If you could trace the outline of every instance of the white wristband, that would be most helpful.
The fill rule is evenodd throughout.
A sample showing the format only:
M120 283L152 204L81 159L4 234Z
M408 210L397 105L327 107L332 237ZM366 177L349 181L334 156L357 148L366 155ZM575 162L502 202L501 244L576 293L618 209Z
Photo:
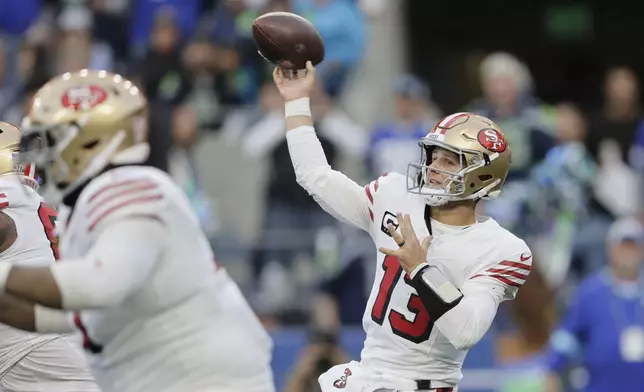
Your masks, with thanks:
M307 96L306 98L301 98L291 101L285 102L285 118L296 116L304 116L311 117L310 100Z
M0 293L4 292L5 290L6 283L10 272L13 267L13 264L5 262L1 262L3 263L0 263Z
M426 262L418 265L409 273L411 279L413 279L420 270L425 267L429 266L430 265Z

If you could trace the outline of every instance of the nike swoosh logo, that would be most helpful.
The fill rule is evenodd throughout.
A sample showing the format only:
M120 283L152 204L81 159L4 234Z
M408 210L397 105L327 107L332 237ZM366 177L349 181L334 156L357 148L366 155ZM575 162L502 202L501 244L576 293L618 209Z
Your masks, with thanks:
M520 259L522 262L525 261L529 260L532 256L531 254L521 254Z

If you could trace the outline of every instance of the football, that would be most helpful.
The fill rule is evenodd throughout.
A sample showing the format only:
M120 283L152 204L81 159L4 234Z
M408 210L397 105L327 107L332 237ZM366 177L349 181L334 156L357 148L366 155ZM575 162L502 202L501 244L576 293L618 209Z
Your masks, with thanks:
M311 61L313 65L319 64L324 58L325 49L322 38L311 22L301 16L287 12L273 12L262 15L255 19L252 28L253 37L259 53L268 61L284 69L291 70L298 70L305 69L306 61Z

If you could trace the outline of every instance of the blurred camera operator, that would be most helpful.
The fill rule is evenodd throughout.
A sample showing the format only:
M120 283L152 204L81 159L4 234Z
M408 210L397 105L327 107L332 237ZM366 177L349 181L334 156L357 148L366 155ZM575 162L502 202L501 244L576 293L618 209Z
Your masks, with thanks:
M318 377L334 366L348 361L347 356L339 344L339 337L340 325L336 303L326 297L320 296L314 302L311 328L309 332L309 346L305 348L287 381L284 392L320 392Z

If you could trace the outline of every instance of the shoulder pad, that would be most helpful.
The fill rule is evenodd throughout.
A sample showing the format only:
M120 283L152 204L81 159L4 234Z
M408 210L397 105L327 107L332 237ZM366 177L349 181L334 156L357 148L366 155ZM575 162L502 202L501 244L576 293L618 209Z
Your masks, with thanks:
M398 173L393 172L391 173L386 173L379 177L375 180L365 186L365 191L370 203L373 205L375 198L382 194L390 192L392 190L400 190L405 191L406 183L406 177Z
M83 213L88 223L89 232L104 227L110 223L130 217L148 217L154 219L161 220L166 201L163 190L163 183L154 175L132 168L125 168L112 171L117 173L109 172L91 182L79 201L77 208L79 213Z

